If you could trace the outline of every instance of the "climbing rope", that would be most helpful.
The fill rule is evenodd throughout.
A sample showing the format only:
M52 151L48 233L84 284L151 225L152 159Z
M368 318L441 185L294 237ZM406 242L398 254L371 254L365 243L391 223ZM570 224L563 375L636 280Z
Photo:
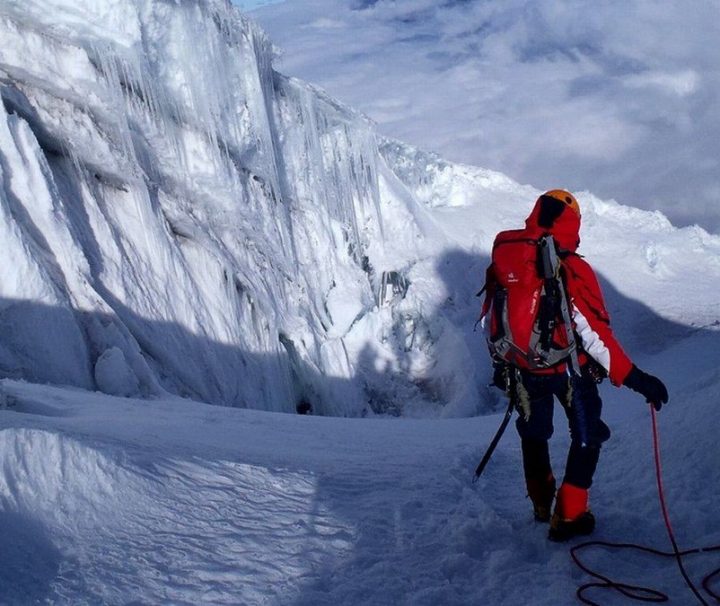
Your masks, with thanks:
M602 541L590 541L579 544L570 550L571 557L578 567L597 581L586 583L578 588L576 594L581 602L590 606L601 606L584 595L590 589L598 588L614 590L633 600L644 602L666 602L670 599L666 594L651 588L615 581L591 569L581 561L578 554L583 550L596 547L614 550L629 549L652 554L657 556L674 558L686 583L702 606L710 606L710 604L693 583L684 567L683 558L691 554L715 552L720 552L720 545L684 550L679 549L670 521L663 488L657 423L655 409L651 405L655 466L656 478L660 503L665 524L672 547L672 551L663 551L632 543L617 543ZM704 577L702 587L715 602L720 603L720 595L711 589L711 585L720 575L720 567Z

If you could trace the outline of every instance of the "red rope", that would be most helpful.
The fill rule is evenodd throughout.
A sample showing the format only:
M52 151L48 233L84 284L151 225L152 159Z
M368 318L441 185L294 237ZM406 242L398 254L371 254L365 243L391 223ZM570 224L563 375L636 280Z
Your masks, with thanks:
M661 508L667 531L673 549L672 553L630 543L614 543L602 541L592 541L581 543L570 550L571 557L579 568L599 581L584 584L577 589L576 595L580 601L591 606L601 606L584 595L586 591L593 588L599 588L615 590L633 600L644 602L665 602L670 599L667 595L654 589L615 581L594 571L582 563L577 552L590 547L600 547L612 549L632 549L664 557L674 557L686 583L702 606L711 606L695 586L684 568L683 557L696 553L720 551L720 545L681 551L675 538L666 504L663 485L658 433L655 408L651 406L654 451L656 478ZM716 576L720 576L720 567L703 578L702 585L705 590L716 602L720 603L720 595L712 590L710 586Z
M687 585L695 595L700 603L706 606L710 606L699 592L686 572L683 562L681 553L674 535L665 499L662 478L662 472L659 445L659 437L658 433L655 406L650 406L651 413L656 476L659 498L666 527L668 534L679 569Z

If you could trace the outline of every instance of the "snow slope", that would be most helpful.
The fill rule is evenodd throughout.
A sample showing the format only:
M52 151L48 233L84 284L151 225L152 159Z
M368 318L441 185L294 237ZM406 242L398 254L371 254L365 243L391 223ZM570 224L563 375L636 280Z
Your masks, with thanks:
M547 542L545 527L534 524L524 491L517 438L509 431L479 483L471 485L472 472L500 419L494 416L459 420L342 419L248 411L169 399L144 401L5 380L1 389L12 407L0 413L0 526L3 538L0 560L1 604L82 603L446 605L531 603L538 606L574 603L574 590L583 578L570 564L566 546ZM652 359L652 368L667 380L672 400L659 415L669 507L682 547L720 543L720 523L715 505L720 497L720 452L713 420L720 391L720 334L705 330ZM605 448L592 493L600 539L640 542L667 548L654 488L649 414L640 397L605 385L606 417L615 435ZM630 554L599 553L590 559L602 572L669 592L675 603L691 603L673 563ZM690 572L698 579L718 565L716 555L689 560ZM552 452L559 469L567 446L567 432L558 430ZM697 365L692 351L707 352Z

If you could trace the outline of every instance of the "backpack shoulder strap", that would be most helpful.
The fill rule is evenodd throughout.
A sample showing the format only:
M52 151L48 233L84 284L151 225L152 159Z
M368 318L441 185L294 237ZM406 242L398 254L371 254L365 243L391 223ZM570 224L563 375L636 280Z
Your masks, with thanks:
M580 368L575 337L573 329L566 287L563 277L563 265L557 253L554 239L550 234L540 240L540 251L542 258L542 265L545 279L548 283L555 282L558 292L561 317L567 336L568 347L564 357L569 357L571 374L580 375Z

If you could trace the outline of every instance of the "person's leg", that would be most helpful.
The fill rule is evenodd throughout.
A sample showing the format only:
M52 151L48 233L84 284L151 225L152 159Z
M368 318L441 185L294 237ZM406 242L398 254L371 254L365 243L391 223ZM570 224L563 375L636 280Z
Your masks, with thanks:
M608 427L601 419L602 407L602 401L599 395L597 385L593 379L584 374L578 380L574 381L570 406L565 408L569 423L571 439L571 445L568 456L564 480L573 485L586 490L591 487L597 465L602 444L610 438L610 431Z
M533 504L534 515L536 520L542 522L549 522L551 515L552 505L556 490L556 481L550 464L548 440L523 439L521 442L525 480L527 493Z
M602 403L595 383L590 377L584 376L574 382L571 400L565 408L570 427L571 441L563 481L558 493L555 511L551 524L550 538L557 540L564 540L578 534L589 534L594 528L594 518L588 509L588 490L591 486L598 461L602 443L610 437L610 431L601 419Z
M523 463L527 492L533 504L535 518L539 521L547 522L550 518L552 504L555 494L555 480L552 470L549 453L548 441L553 432L553 391L547 377L535 376L523 373L522 385L518 387L525 392L516 396L526 398L525 406L519 405L519 416L516 422L516 426L521 439Z

